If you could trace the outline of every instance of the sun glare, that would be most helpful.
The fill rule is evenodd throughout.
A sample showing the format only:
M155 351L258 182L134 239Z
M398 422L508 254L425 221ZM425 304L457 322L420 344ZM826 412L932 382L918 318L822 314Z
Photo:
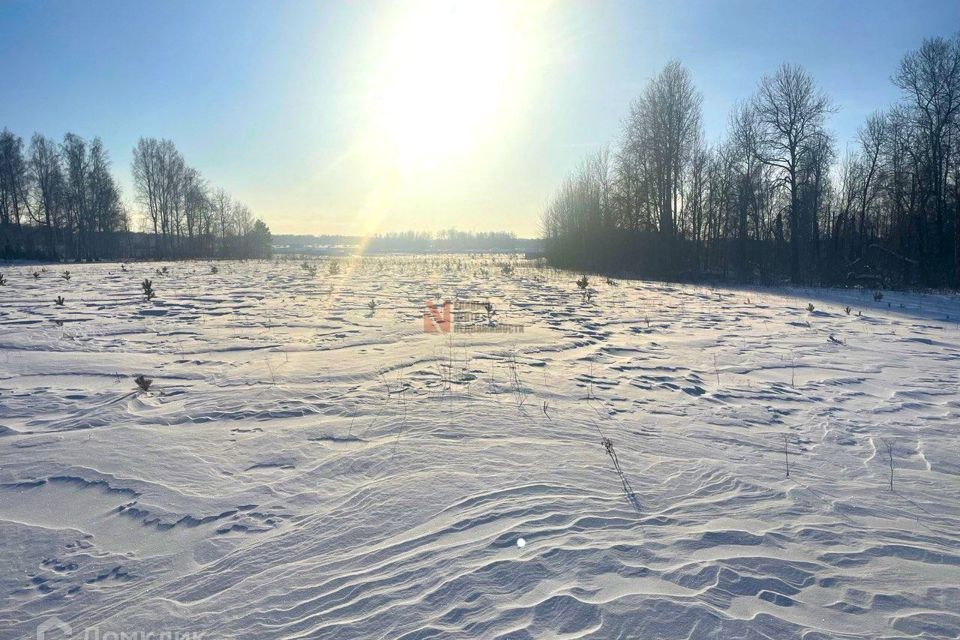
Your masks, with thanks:
M523 16L517 9L498 2L425 2L414 6L396 19L384 48L382 69L373 92L378 136L398 166L409 168L442 164L459 155L471 153L496 134L506 111L517 98L530 43L524 39Z

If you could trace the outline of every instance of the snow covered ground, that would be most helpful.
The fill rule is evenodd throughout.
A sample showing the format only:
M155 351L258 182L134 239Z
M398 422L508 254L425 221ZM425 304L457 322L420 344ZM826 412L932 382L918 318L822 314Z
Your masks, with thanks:
M34 265L0 266L8 282L0 294L0 638L36 637L36 626L54 616L81 633L192 633L204 638L956 638L960 633L960 299L948 296L851 291L724 289L633 281L593 282L589 301L577 291L576 274L540 270L520 261L511 274L497 259L450 256L369 258L343 262L337 275L320 259L314 275L294 261L209 263L132 264L70 265L33 276ZM451 297L494 304L494 322L525 325L523 333L424 333L423 300ZM159 297L147 304L139 287L150 277ZM154 380L147 393L135 388L137 373Z

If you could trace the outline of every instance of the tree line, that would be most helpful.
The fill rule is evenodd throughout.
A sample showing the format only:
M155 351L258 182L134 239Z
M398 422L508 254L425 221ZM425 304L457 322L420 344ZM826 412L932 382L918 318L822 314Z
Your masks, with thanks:
M786 279L799 283L882 285L960 286L960 34L950 38L932 38L904 56L891 79L902 94L898 103L870 115L843 154L826 126L836 107L805 69L788 63L761 79L753 96L734 107L723 140L707 145L702 128L702 99L686 68L673 61L654 77L630 107L618 143L591 156L563 183L548 205L541 220L547 256L555 265L585 270L629 272L645 276L667 278L733 277L753 282Z
M512 232L473 232L448 229L435 232L423 231L389 232L378 234L364 240L366 250L372 252L494 252L500 251L507 252L515 251L524 244Z
M268 227L253 215L247 206L234 200L222 189L212 189L197 170L189 166L171 141L142 137L134 149L132 166L135 201L138 206L140 231L131 230L131 213L121 197L120 187L112 172L110 157L99 138L88 141L70 132L59 142L35 132L28 144L6 128L0 134L0 258L89 261L107 259L227 257L269 257L272 239Z
M435 232L423 231L390 232L368 236L274 234L275 252L291 254L418 253L512 253L521 252L535 254L540 252L542 243L540 239L520 238L510 232L472 232L449 229Z

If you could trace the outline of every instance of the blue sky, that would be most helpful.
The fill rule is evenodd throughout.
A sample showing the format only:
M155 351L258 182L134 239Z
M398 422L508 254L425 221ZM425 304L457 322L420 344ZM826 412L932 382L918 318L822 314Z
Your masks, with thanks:
M840 109L829 123L842 151L868 113L892 103L899 97L889 79L902 55L928 37L960 30L960 2L547 2L525 12L512 67L523 68L522 81L498 102L496 122L483 123L483 140L454 154L435 141L437 163L399 171L378 145L383 132L370 124L385 97L378 93L385 66L397 52L384 45L399 26L435 11L419 2L203 2L0 2L0 59L3 65L0 123L27 139L35 131L60 139L66 131L104 139L131 207L135 209L130 176L131 150L139 136L169 137L212 184L223 187L247 203L277 232L350 233L379 230L458 228L536 233L537 216L558 182L588 153L615 139L629 104L652 74L673 57L684 62L704 96L704 119L708 141L722 137L731 106L750 95L760 77L786 60L805 66ZM495 57L489 51L457 52L479 62ZM506 5L504 17L522 5Z

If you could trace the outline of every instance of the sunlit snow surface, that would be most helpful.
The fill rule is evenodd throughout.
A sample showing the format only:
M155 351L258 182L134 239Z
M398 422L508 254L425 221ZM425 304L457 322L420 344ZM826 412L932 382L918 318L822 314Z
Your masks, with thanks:
M134 264L68 265L33 277L34 265L0 265L8 284L0 288L0 638L36 637L36 626L54 615L81 632L196 632L207 638L950 638L960 636L960 300L951 296L862 291L728 289L591 278L591 300L578 293L575 274L536 269L522 261L505 274L500 259L453 256L345 260L336 276L321 259L313 276L296 261L205 263ZM497 322L524 325L524 333L423 333L423 300L451 297L494 303ZM159 298L146 304L139 287L151 278ZM887 441L894 448L894 492L890 492ZM136 389L137 373L154 380L148 393ZM790 476L785 478L784 434L789 434ZM600 438L611 442L620 473Z

